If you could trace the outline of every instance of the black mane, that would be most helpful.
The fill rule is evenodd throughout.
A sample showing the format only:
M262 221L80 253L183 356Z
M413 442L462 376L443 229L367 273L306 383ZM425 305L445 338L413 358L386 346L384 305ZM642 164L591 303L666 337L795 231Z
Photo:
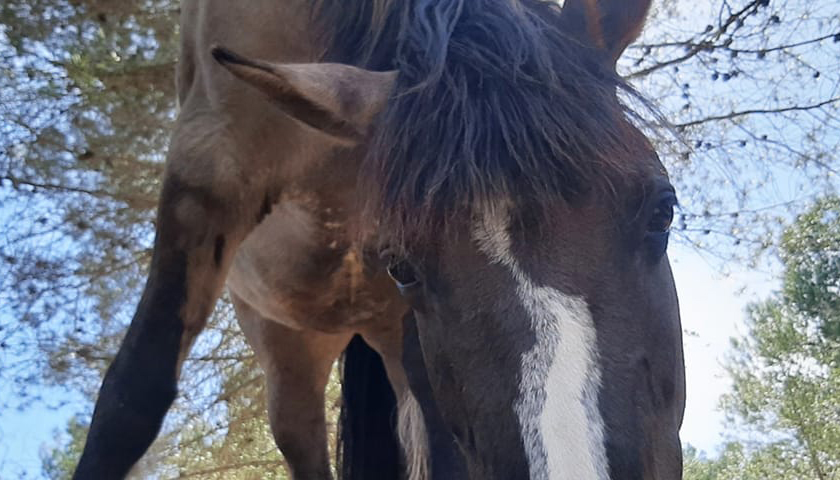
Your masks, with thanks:
M616 88L633 91L609 68L564 28L560 7L556 3L537 0L323 0L319 12L329 36L327 58L378 70L397 69L399 73L394 98L378 120L360 176L360 191L370 193L365 203L382 228L415 239L445 224L454 213L504 197L519 199L571 198L601 185L609 190L628 173L627 157L639 149L639 135L630 135L624 109L617 100Z

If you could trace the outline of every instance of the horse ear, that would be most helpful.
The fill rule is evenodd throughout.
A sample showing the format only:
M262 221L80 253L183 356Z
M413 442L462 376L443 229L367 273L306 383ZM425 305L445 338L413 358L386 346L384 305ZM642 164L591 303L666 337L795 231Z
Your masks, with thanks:
M583 43L604 52L607 60L612 68L627 46L636 39L641 32L652 1L648 0L566 0L562 12L562 16L565 28Z
M325 63L295 64L278 64L245 58L227 49L216 46L211 51L213 57L233 74L267 94L279 108L294 118L334 137L344 143L355 144L362 140L376 115L385 107L393 89L397 72L374 72L343 64Z

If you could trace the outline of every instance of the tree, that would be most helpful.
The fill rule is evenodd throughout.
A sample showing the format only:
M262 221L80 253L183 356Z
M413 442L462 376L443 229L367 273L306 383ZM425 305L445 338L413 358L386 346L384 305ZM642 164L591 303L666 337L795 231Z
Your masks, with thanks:
M780 228L814 198L837 191L840 166L836 152L840 151L840 96L835 88L840 67L840 7L835 0L728 0L709 2L654 2L654 13L641 40L631 47L623 70L647 97L655 99L665 118L675 127L675 135L653 132L657 148L677 186L681 207L677 223L681 240L700 248L707 256L718 258L722 270L730 260L762 261L758 254L772 249Z
M708 458L699 454L690 447L685 451L684 468L684 480L779 480L784 479L808 480L818 478L809 476L809 472L801 470L793 459L786 457L784 450L775 445L768 445L763 448L751 450L741 442L733 441L725 444L717 458Z
M91 400L137 302L149 258L157 193L171 124L177 113L172 70L177 60L177 0L7 0L0 4L0 329L0 381L15 388L19 394L0 403L5 408L56 400L41 398L42 386L56 386ZM682 213L676 224L680 241L692 243L721 258L746 257L771 246L785 216L816 195L836 190L840 123L836 87L840 61L840 6L834 0L717 0L706 7L695 2L657 2L646 32L620 67L676 127L663 130L655 116L646 124L681 193ZM262 417L258 388L238 388L257 378L252 356L231 318L229 306L222 303L185 367L180 396L156 448L181 462L171 468L212 469L255 458L271 446L261 441L246 443L240 430L226 428L230 421L247 422L235 412ZM778 198L772 179L781 175L793 182L792 193ZM243 440L235 449L244 456L236 458L219 454L235 437ZM201 465L173 452L199 452L199 446L208 452Z
M238 331L229 304L225 301L209 323L206 337L185 363L181 383L182 388L175 406L167 416L161 435L133 471L137 478L157 477L248 480L259 479L287 479L283 459L275 447L266 418L266 403L263 374L256 366L256 359L244 343L244 339ZM69 420L66 435L42 454L43 473L49 478L70 478L80 455L88 425L89 413ZM329 404L327 417L334 420L337 416L336 404Z
M53 480L71 480L74 467L82 452L87 431L87 424L89 420L81 416L75 416L69 420L60 445L50 446L41 452L42 465L43 473L49 478Z
M840 313L840 197L829 197L819 201L783 233L780 257L786 271L782 288L767 300L751 305L748 310L747 333L743 338L733 341L733 353L726 366L733 383L732 391L723 397L722 405L740 438L728 443L717 460L702 459L690 450L687 455L686 474L688 479L755 479L782 480L805 479L828 480L840 477L840 336L836 335Z
M175 61L177 32L173 19L175 2L82 2L37 0L4 2L0 9L0 54L2 61L0 112L0 189L2 225L0 295L4 380L18 384L23 403L32 395L27 386L37 382L33 369L49 374L48 381L68 385L87 393L94 391L106 359L113 354L141 285L151 242L152 219L165 145L175 106L171 71Z

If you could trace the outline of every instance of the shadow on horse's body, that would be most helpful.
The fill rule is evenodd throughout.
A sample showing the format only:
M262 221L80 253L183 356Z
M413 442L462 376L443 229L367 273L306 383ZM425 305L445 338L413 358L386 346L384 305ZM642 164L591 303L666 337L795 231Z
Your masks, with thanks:
M607 478L671 479L680 476L679 430L684 401L679 319L665 248L675 198L660 163L643 136L628 123L614 93L623 86L614 73L614 61L640 31L649 1L569 0L564 8L533 0L381 0L369 1L256 0L240 2L185 0L182 5L181 56L177 76L181 110L172 139L159 207L154 255L145 291L121 349L105 378L76 478L122 478L151 443L174 396L180 365L226 283L241 326L267 376L271 429L295 479L330 479L324 411L324 390L332 363L345 349L342 478L355 478ZM397 402L404 455L398 451L394 429Z

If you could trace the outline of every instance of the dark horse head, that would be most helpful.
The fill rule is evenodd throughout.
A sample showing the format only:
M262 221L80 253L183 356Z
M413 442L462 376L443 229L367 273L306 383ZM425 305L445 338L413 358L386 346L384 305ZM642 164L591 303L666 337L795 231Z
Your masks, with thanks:
M636 96L615 72L615 61L641 30L649 0L567 0L564 6L536 0L394 0L325 2L322 13L333 30L331 56L345 63L277 65L217 54L234 73L262 89L287 113L341 141L366 147L358 190L377 242L386 246L390 272L414 314L417 334L435 403L465 459L471 479L671 479L681 477L680 427L684 405L684 377L678 304L666 249L676 196L665 171L647 138L633 124L617 93Z

